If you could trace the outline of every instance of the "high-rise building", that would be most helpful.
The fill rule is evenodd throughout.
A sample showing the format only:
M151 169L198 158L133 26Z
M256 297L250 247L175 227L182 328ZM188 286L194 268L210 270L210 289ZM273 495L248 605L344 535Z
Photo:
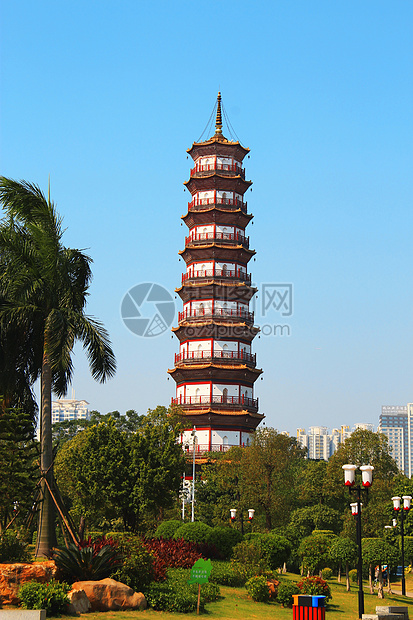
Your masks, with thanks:
M186 264L181 286L176 290L183 302L183 308L178 317L178 327L172 329L180 343L173 370L167 370L176 382L176 394L171 403L180 406L187 428L181 440L191 449L196 445L197 452L222 451L234 445L240 446L249 444L251 435L264 416L258 413L258 400L254 394L254 384L262 371L256 367L256 357L252 350L252 342L259 330L254 324L254 315L249 308L249 302L257 290L251 284L251 276L248 272L248 264L255 252L250 246L246 228L253 216L248 212L244 194L252 183L246 179L242 163L249 150L236 141L229 141L222 133L221 97L219 92L217 102L215 133L210 139L193 144L188 151L195 164L185 185L191 194L188 211L182 218L189 230L184 249L179 253ZM195 435L190 434L195 425Z
M392 456L396 461L400 470L410 478L412 477L413 461L413 404L410 403L405 406L401 405L396 406L392 405L383 406L379 420L379 426L378 431L384 434L388 437L389 445L392 449Z
M88 407L88 402L84 400L68 399L60 399L52 402L52 424L69 420L86 419L86 420L90 419L90 413Z
M311 426L307 434L305 429L297 429L297 440L300 445L307 448L307 458L317 460L328 460L341 444L356 430L360 429L374 431L374 425L369 423L355 423L351 431L349 425L342 425L340 429L336 428L332 429L331 435L326 427L318 426Z

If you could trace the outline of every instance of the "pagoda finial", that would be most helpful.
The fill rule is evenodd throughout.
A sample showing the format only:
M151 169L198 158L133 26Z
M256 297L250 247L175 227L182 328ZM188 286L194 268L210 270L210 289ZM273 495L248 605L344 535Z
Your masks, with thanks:
M215 135L220 134L222 134L222 124L221 103L221 93L219 90L217 98L217 109L216 118L215 131Z

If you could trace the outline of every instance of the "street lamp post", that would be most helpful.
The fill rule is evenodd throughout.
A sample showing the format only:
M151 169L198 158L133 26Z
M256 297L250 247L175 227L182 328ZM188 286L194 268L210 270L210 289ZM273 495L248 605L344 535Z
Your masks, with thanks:
M402 595L406 596L405 574L404 569L404 520L411 507L412 496L402 496L402 498L398 496L392 497L394 510L396 514L401 516L401 541L402 563ZM401 500L403 500L403 508L401 505Z
M230 509L230 515L231 523L235 523L236 517L237 509L233 508L234 509ZM251 525L254 517L255 511L255 510L250 508L249 510L248 508L248 520ZM241 525L243 524L242 517L242 511L241 514Z
M364 488L368 491L372 483L372 474L374 467L369 465L359 466L362 473L362 486L359 485L355 486L355 472L358 467L350 463L342 466L344 471L345 485L349 488L349 493L356 492L356 502L350 504L352 511L352 515L356 517L357 521L357 534L358 556L358 579L359 583L358 602L359 618L361 619L364 612L364 595L362 577L362 544L361 521L361 512L362 506L361 497L361 493Z

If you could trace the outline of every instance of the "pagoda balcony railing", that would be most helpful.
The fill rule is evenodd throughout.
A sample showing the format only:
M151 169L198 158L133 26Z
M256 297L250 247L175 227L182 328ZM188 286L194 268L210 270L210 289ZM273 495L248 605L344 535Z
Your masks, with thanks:
M185 238L185 246L194 243L198 243L208 241L213 241L211 242L220 241L229 242L239 244L245 247L245 248L249 248L249 238L244 235L240 233L207 232L203 233L194 233L190 235Z
M254 322L254 313L241 309L215 308L212 312L212 309L207 308L205 309L197 309L185 310L178 313L178 322L193 319L201 320L205 318L210 318L241 319L250 322Z
M215 198L194 199L188 203L188 210L199 211L204 209L209 206L222 205L229 207L233 207L238 208L245 213L247 213L247 202L237 199L229 199L217 197Z
M223 407L243 406L256 411L258 410L258 399L255 399L243 396L239 397L219 395L213 396L206 395L204 396L192 396L182 397L182 396L170 399L172 405L196 407L203 407L216 405Z
M248 352L240 351L219 350L212 352L209 350L201 350L199 351L191 351L175 354L175 364L186 362L205 360L205 361L214 360L230 360L238 362L244 362L256 365L256 354L252 354Z
M245 178L245 170L238 164L220 164L213 162L215 163L201 165L197 164L194 168L191 169L190 174L192 176L196 174L199 174L217 171L223 173L234 173L241 176L243 178Z
M238 444L195 444L195 455L201 455L205 454L209 452L225 452L229 451L233 447L245 447L249 444L242 443L241 446ZM193 455L194 448L193 444L187 444L183 443L182 446L185 453L188 454Z
M205 279L214 278L235 280L239 280L248 284L252 283L251 282L251 275L239 269L235 270L229 270L213 268L214 269L209 269L196 271L182 274L182 283L195 279Z

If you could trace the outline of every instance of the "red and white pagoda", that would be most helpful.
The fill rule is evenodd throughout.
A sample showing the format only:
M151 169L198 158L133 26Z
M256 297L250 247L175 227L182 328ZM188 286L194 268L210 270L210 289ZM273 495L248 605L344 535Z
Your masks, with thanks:
M182 443L195 448L199 454L209 451L225 451L230 447L248 445L251 434L265 416L258 413L258 399L254 397L254 384L262 371L256 368L256 357L252 350L252 341L259 330L254 324L254 315L249 309L249 302L257 290L252 285L247 266L255 251L250 248L246 228L253 216L248 213L244 195L253 182L246 180L242 163L249 150L237 142L226 139L222 133L221 96L218 92L215 134L208 140L193 144L188 151L195 164L185 185L192 195L187 214L181 217L189 229L181 255L186 264L186 272L182 274L182 285L176 290L183 302L183 311L178 314L178 327L172 329L180 343L179 353L175 355L175 367L168 372L176 382L176 397L172 399L172 404L179 405L188 429L182 435Z

